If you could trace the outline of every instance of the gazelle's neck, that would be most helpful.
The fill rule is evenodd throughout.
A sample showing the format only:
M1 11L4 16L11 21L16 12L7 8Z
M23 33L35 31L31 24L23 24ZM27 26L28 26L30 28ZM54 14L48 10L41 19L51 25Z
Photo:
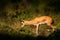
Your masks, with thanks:
M24 21L25 25L29 25L32 24L31 21Z

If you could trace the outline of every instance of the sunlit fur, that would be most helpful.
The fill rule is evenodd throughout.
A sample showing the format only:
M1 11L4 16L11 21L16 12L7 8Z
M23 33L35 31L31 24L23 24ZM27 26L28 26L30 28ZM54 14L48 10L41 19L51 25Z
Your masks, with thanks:
M24 20L24 23L23 21L21 27L24 27L24 25L35 25L36 27L36 34L38 34L38 26L41 24L45 24L45 23L50 27L52 28L52 31L54 31L54 26L52 25L53 19L49 16L40 16L42 17L37 17L31 20Z

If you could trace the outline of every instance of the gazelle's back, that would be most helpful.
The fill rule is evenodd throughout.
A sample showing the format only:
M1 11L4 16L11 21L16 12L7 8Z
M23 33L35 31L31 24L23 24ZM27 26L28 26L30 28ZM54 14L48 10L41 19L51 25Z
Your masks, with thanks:
M45 21L49 23L52 23L52 18L49 16L43 16L39 17L35 17L37 18L31 20L33 24L34 23L43 22Z

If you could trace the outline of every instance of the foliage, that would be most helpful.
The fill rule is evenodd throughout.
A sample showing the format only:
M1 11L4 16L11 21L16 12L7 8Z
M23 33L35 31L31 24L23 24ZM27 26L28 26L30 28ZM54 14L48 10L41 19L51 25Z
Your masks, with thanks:
M60 27L59 26L60 26L60 8L59 8L60 7L59 4L60 4L60 1L59 0L22 0L22 1L21 0L9 0L9 1L4 1L2 0L2 1L0 1L1 4L0 4L0 34L5 35L7 34L13 38L15 36L17 40L17 38L19 39L21 37L21 40L23 39L25 39L25 38L28 39L29 38L30 39L31 38L32 40L36 40L40 38L40 39L55 40L57 36L60 36L59 33L60 33ZM55 31L54 33L49 34L50 32L47 31L48 28L50 31L51 29L49 29L49 27L47 25L41 25L41 26L39 26L39 36L37 37L37 36L35 36L35 29L36 27L32 27L32 26L25 26L24 28L19 27L21 26L20 21L21 19L24 19L24 20L30 20L34 18L39 16L43 16L43 15L51 16L53 19L54 20L54 24L53 25L56 27L57 31ZM44 35L49 37L45 38ZM47 35L46 32L47 32ZM43 34L45 34L43 35ZM27 38L27 37L29 37ZM59 39L59 37L58 38ZM41 35L42 35L42 36ZM43 36L43 37L42 36ZM15 38L14 38L15 39Z

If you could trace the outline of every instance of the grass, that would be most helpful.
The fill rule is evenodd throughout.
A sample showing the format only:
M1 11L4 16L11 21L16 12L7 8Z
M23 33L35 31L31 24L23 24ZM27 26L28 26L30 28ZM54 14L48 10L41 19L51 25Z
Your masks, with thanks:
M5 12L6 12L7 17L5 18L6 17L1 15L2 17L0 17L0 34L4 35L3 34L7 34L10 35L11 37L12 35L16 37L17 36L17 38L19 39L20 36L22 40L24 38L28 39L30 37L32 39L36 40L37 39L37 37L35 37L35 29L36 27L26 26L23 28L20 27L20 21L19 21L20 19L24 19L24 20L30 20L36 17L38 17L38 16L42 16L47 14L45 14L45 12L44 12L44 7L46 6L44 4L41 4L41 5L35 7L34 6L30 5L31 6L25 9L22 9L22 12L20 13L20 9L18 9L18 12L16 13L16 10L12 6L12 5L9 6L9 5L6 7L7 8L6 11L5 11L5 9L4 10ZM50 31L51 29L49 29L49 27L47 25L42 25L39 27L39 34L40 36L48 36L49 39L51 39L49 38L49 35L51 38L52 36L50 36L51 35L53 34L54 35L53 37L56 36L53 33L51 33L51 31L49 32L47 31L48 28ZM53 18L54 21L54 26L56 26L56 29L60 30L60 27L59 26L60 26L60 14L59 13L54 13L52 11L49 16L51 16ZM36 12L36 9L38 9L39 12ZM11 9L10 6L12 7ZM36 38L36 39L33 38ZM7 10L7 9L9 9ZM25 10L23 11L23 10ZM2 33L4 33L2 34ZM43 34L45 34L43 35ZM13 9L12 8L13 8ZM1 12L2 13L2 12ZM11 12L11 13L10 13ZM4 14L4 13L3 13ZM27 37L28 37L28 38ZM41 37L40 37L41 38ZM43 39L43 38L42 39ZM52 39L53 39L53 38Z

